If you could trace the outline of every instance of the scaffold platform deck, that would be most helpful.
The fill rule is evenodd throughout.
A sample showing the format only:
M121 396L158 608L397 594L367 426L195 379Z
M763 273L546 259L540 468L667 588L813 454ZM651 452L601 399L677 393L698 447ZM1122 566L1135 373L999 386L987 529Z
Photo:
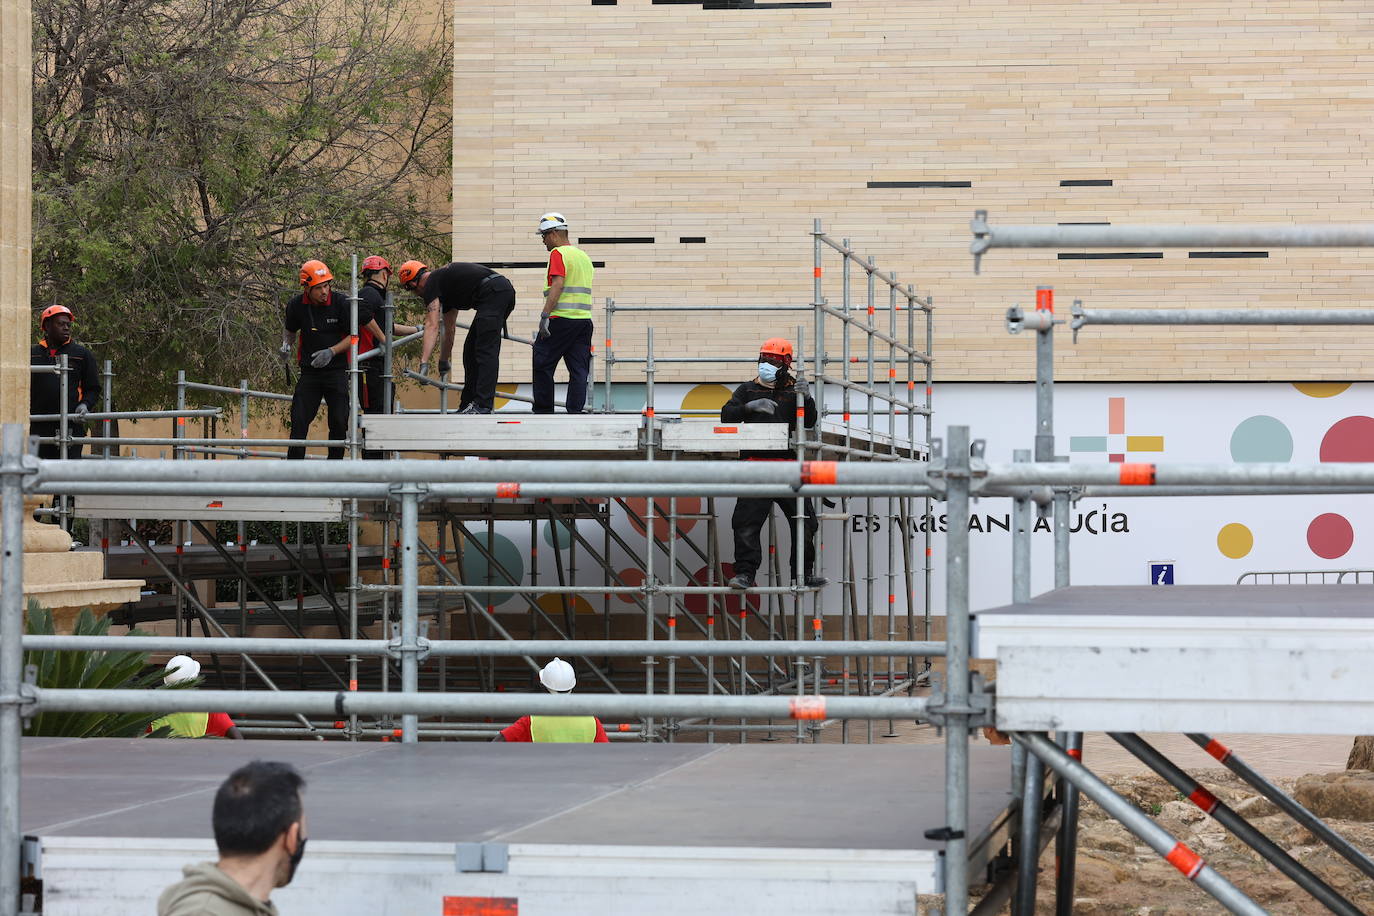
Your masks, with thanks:
M596 913L700 913L704 881L723 912L912 913L916 895L939 891L941 844L922 834L945 823L943 746L634 744L582 745L314 743L293 741L174 741L28 738L23 740L23 832L37 839L47 914L146 913L161 889L179 879L181 865L214 858L209 816L216 787L233 768L254 759L289 760L303 772L310 846L295 882L272 897L283 912L381 913L441 913L445 896L517 899L520 915ZM971 858L977 868L1006 841L1010 827L1010 753L1004 748L974 747L971 751Z
M1209 732L1354 735L1367 733L1374 716L1374 667L1367 662L1374 640L1374 585L1240 585L1194 586L1076 587L1053 590L1028 602L981 611L976 614L975 656L997 659L997 725L1008 731Z

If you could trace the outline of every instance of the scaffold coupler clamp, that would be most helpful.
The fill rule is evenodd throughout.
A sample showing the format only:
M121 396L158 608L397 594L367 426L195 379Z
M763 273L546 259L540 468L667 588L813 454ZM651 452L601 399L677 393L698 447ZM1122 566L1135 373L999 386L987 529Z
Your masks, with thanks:
M388 642L387 651L389 658L395 661L400 661L407 652L415 654L417 662L423 662L429 655L432 649L432 644L428 637L428 621L419 621L420 632L414 644L408 646L404 644L401 634L401 624L397 622L392 622L392 639Z
M994 725L994 719L991 697L982 690L981 677L975 673L971 678L972 688L965 698L964 705L955 705L949 701L943 682L936 685L930 694L924 718L941 729L955 716L965 717L970 728L975 728Z
M974 274L979 275L982 255L991 247L991 239L992 233L987 221L987 210L976 210L970 225L974 238L969 250L974 256Z
M1070 312L1071 316L1070 327L1073 333L1072 338L1073 343L1077 343L1079 330L1088 323L1081 299L1075 299L1072 304Z
M12 703L17 703L25 728L38 710L37 665L29 664L24 667L23 682L19 685L17 698L9 701Z

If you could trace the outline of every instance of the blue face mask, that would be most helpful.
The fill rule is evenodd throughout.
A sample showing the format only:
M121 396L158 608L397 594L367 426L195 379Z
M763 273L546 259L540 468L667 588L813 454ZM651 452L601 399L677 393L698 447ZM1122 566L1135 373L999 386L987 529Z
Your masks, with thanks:
M770 363L762 362L758 364L758 376L760 380L767 383L771 383L775 381L779 371L778 367Z

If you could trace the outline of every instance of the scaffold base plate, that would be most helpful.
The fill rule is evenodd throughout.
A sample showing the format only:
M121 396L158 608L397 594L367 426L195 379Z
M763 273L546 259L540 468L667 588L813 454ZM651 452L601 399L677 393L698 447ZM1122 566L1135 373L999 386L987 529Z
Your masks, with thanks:
M23 831L39 840L48 915L147 913L159 890L179 879L181 865L213 859L209 813L216 787L232 769L255 758L291 761L307 778L305 800L311 845L295 882L272 896L282 912L378 913L440 913L446 896L515 898L521 916L623 913L700 914L705 886L721 911L759 913L912 913L915 895L939 891L941 844L924 838L923 831L944 825L944 746L665 744L559 745L448 743L397 744L285 741L30 739L23 745ZM971 747L971 834L975 865L1008 837L1009 755L1005 748ZM459 844L485 844L484 872L471 872L474 850Z

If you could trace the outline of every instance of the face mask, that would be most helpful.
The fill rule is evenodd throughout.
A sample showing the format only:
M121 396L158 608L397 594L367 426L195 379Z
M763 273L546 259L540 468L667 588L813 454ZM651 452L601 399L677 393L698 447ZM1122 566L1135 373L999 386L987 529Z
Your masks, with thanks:
M307 840L304 836L299 839L296 851L291 855L289 863L289 870L285 881L282 886L288 885L292 880L303 857Z
M767 383L771 383L775 381L779 372L779 368L773 364L761 362L758 366L758 376L760 380Z

